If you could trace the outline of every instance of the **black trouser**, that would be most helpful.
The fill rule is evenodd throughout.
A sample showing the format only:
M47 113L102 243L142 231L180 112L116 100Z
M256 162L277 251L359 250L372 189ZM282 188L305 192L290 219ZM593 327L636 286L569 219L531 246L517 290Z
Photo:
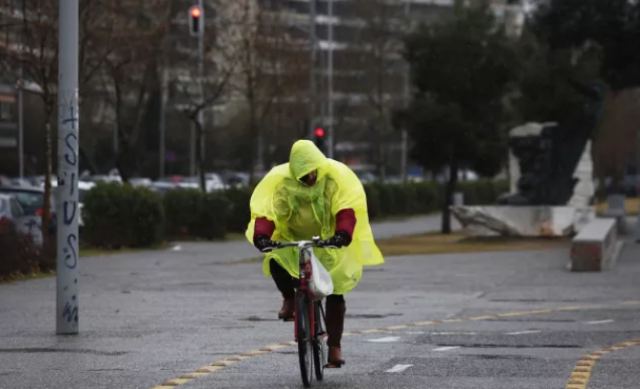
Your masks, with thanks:
M346 310L346 303L343 295L338 295L334 294L326 297L326 320L327 332L329 336L327 342L329 346L340 347L341 338L344 326L344 318ZM277 287L282 294L284 298L294 298L295 292L296 280L273 259L270 262L270 269L272 277Z

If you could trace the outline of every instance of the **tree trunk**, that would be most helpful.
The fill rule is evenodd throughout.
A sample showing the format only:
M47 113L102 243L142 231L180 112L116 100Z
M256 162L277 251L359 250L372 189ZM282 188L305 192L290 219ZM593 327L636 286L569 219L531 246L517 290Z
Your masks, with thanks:
M456 160L452 160L449 165L449 176L446 183L445 188L443 201L442 214L442 219L441 232L444 234L451 234L451 214L450 207L453 202L453 195L455 191L457 183L458 170L458 166Z
M52 240L50 235L51 215L50 211L51 205L51 196L52 190L51 186L52 168L52 142L51 125L52 109L51 105L47 104L48 106L45 113L46 117L45 128L45 171L44 192L42 220L42 224L43 252L47 255L52 252Z
M199 185L202 192L206 192L205 172L203 151L204 133L203 126L197 118L198 114L194 115L195 121L197 139L196 146L197 161L198 167Z

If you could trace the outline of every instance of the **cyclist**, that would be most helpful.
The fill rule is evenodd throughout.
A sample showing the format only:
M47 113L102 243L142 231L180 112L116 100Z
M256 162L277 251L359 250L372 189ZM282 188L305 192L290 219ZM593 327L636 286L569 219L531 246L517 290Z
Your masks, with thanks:
M284 320L292 320L294 312L294 283L298 276L298 261L296 249L292 247L273 249L277 241L307 240L314 236L319 236L337 248L314 248L315 254L331 275L334 286L334 293L326 298L326 322L329 351L327 368L339 368L344 362L341 352L341 340L346 309L344 296L357 285L362 275L363 265L376 265L385 262L375 243L368 219L365 192L358 178L346 165L326 157L310 140L298 140L291 147L289 162L275 167L262 179L255 189L250 200L251 220L246 232L246 238L265 254L263 265L264 274L273 278L284 299L278 317Z

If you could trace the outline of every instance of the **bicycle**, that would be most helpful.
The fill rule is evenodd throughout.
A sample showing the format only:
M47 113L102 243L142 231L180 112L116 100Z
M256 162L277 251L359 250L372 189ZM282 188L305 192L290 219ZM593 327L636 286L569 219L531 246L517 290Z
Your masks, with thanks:
M308 287L312 276L311 256L313 247L333 247L318 237L314 237L310 240L305 240L289 242L277 242L274 248L295 247L299 248L299 280L295 296L294 333L298 348L299 363L302 381L305 387L310 387L314 372L317 381L322 381L324 376L324 368L327 362L328 353L325 339L327 335L326 331L325 314L322 304L323 298L317 298Z

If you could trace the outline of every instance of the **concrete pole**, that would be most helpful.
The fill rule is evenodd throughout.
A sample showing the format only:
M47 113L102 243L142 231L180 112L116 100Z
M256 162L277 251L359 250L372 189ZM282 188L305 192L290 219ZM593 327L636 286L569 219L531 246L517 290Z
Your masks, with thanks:
M316 125L315 121L316 109L316 77L315 70L317 53L316 20L316 0L309 0L309 20L310 24L309 29L310 59L309 82L309 136L313 136L312 135Z
M204 103L204 42L205 20L206 14L204 8L203 0L198 0L198 4L202 12L201 30L198 39L198 75L200 79L199 86L200 102ZM205 153L205 137L204 130L205 126L204 119L204 112L206 108L203 108L199 110L197 119L199 123L201 131L198 138L201 158L204 159Z
M78 10L79 0L59 0L59 42L58 141L58 167L57 210L58 219L57 228L57 289L56 334L78 334L79 303L78 288L79 277L78 264L78 180L79 116L78 93Z
M328 40L329 42L327 64L327 78L328 76L327 84L328 94L327 92L328 116L329 120L328 125L328 158L334 158L334 114L333 91L333 48L334 44L333 27L333 0L328 0Z

